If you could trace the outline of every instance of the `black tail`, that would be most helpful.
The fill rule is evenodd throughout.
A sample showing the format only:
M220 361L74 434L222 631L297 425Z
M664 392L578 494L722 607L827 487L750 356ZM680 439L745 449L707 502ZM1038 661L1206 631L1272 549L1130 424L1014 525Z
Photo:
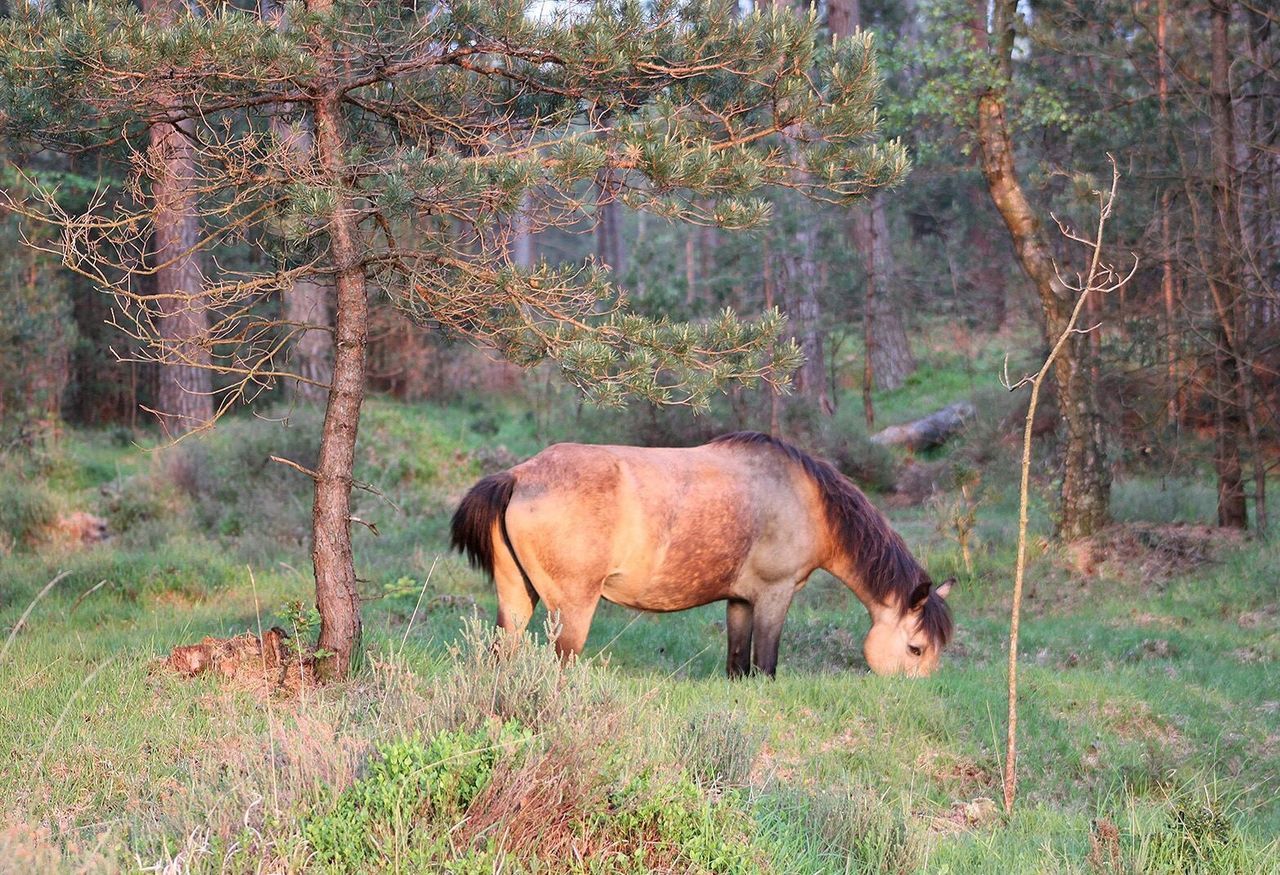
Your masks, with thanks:
M451 547L464 553L473 567L481 568L492 577L494 572L493 534L495 522L502 523L503 517L512 497L516 482L515 476L508 471L482 478L463 498L452 520L451 527ZM505 525L503 525L503 535L505 540Z

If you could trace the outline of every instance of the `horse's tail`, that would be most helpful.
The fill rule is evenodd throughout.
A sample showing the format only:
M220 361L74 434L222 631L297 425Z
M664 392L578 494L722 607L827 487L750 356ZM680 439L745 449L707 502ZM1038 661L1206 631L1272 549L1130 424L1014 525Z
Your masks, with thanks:
M499 529L508 550L514 555L504 520L506 510L510 502L517 482L514 474L506 471L480 479L464 497L453 517L451 525L451 546L466 555L471 566L482 569L493 578L494 572L494 528Z

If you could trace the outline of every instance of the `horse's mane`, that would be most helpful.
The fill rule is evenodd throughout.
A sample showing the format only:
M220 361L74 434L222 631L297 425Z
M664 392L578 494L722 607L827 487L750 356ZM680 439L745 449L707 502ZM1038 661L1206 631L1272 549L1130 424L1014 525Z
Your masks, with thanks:
M744 431L721 435L709 443L751 447L764 447L780 453L803 470L814 482L822 498L829 525L859 572L870 596L887 605L895 597L905 614L928 593L920 616L920 628L937 648L944 647L952 634L953 622L946 601L932 590L932 582L924 568L914 559L904 541L858 487L827 461L815 458L789 443L764 433Z

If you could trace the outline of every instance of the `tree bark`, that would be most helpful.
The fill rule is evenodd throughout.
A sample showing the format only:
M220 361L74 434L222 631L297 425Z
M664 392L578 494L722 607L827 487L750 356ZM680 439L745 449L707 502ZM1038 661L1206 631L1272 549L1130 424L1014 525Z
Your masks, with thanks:
M1002 0L996 4L993 31L998 42L996 59L1000 69L999 81L980 95L977 110L977 132L982 169L990 194L1010 233L1019 262L1035 286L1041 302L1047 342L1052 344L1066 328L1075 301L1059 279L1039 220L1026 197L1016 171L1013 148L1005 115L1006 92L1010 78L1016 1ZM1109 522L1110 474L1106 459L1104 434L1094 382L1090 379L1089 336L1077 334L1064 345L1053 366L1065 428L1064 468L1058 533L1069 540L1090 535ZM985 5L979 4L979 21L985 18Z
M154 235L155 292L160 313L157 326L165 347L157 386L157 406L166 432L180 435L208 423L214 417L209 351L196 340L208 331L208 316L201 296L202 277L197 250L200 240L195 153L190 143L191 121L176 124L158 123L149 129L149 149L158 174L151 191L155 200ZM146 15L161 21L172 21L183 7L174 0L144 0L143 9Z
M1239 274L1236 249L1241 238L1234 194L1234 122L1230 84L1229 28L1231 12L1231 0L1210 0L1211 46L1210 92L1214 263L1209 274L1210 290L1217 314L1215 364L1215 466L1218 477L1218 524L1223 527L1246 528L1248 519L1239 442L1244 426L1246 376L1239 343L1243 326L1239 311Z
M597 256L601 262L608 266L615 277L620 275L625 268L620 228L620 206L614 199L599 203L595 237Z
M344 129L339 94L336 89L318 95L312 100L319 163L335 196L328 227L336 290L335 333L336 348L316 470L312 528L317 607L322 620L318 648L333 655L320 663L322 674L331 677L345 676L358 661L361 638L360 602L354 566L351 533L351 493L359 419L364 396L368 329L368 306L366 280L359 241L357 210L348 186ZM308 0L308 12L323 13L331 8L332 0ZM320 49L321 64L333 65L327 49Z
M1167 186L1161 194L1159 212L1161 243L1161 286L1165 320L1165 345L1168 386L1167 411L1169 424L1176 426L1180 420L1179 389L1177 361L1178 337L1176 331L1176 294L1173 270L1173 251L1171 217L1172 198L1170 190ZM1162 125L1167 135L1168 127L1168 90L1167 15L1166 0L1157 0L1156 43L1159 111Z
M889 235L883 198L875 193L865 205L855 211L849 223L849 232L861 259L866 277L864 300L864 341L866 361L864 372L864 407L867 411L868 428L872 427L874 417L870 405L869 389L893 390L900 387L915 370L916 364L901 317L901 309L895 295L895 263ZM834 38L847 38L862 24L860 3L856 0L828 0L828 28Z
M528 270L534 266L537 257L534 236L532 232L530 214L533 207L531 194L526 191L521 200L521 205L519 210L512 220L513 226L511 230L510 256L512 263L518 267Z
M609 268L615 277L619 277L625 269L620 225L621 211L616 198L618 185L611 170L603 170L597 176L596 182L598 193L596 212L595 242L598 259ZM599 122L606 130L613 123L607 116Z
M295 400L318 402L326 397L327 387L332 379L333 342L331 317L329 311L329 290L316 276L306 276L297 279L282 292L283 319L297 332L290 351L291 359L290 370L304 379L291 382L288 389ZM309 163L314 149L314 141L309 118L299 118L292 125L276 114L270 121L272 131L291 153L298 163ZM279 30L287 28L283 5L279 0L261 0L260 13L262 20ZM289 107L287 111L296 111L299 107Z
M791 247L772 252L774 258L765 260L766 270L771 263L776 269L764 281L771 284L788 317L792 333L803 355L803 362L793 376L794 398L804 401L815 411L827 415L834 413L834 406L829 395L825 375L824 336L818 292L820 280L818 268L818 225L811 220L799 222ZM759 8L793 7L798 14L808 14L808 4L797 0L760 0Z
M879 195L873 195L869 203L855 213L850 224L851 235L860 254L866 275L864 310L864 340L876 389L891 390L900 387L915 370L916 365L893 291L895 267L883 201Z
M817 225L802 222L795 233L792 247L787 252L775 254L774 263L782 268L775 275L774 287L785 306L795 338L805 360L793 375L796 396L803 399L821 414L829 415L835 411L827 389L825 372L824 335L818 291L820 280L817 264Z

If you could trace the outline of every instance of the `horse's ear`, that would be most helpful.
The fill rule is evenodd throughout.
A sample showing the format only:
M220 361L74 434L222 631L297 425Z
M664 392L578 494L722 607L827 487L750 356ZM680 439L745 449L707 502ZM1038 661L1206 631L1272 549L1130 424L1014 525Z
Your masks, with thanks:
M932 584L926 577L920 582L912 593L908 601L911 611L918 611L922 609L929 595Z
M946 598L951 590L956 581L955 577L950 577L937 587L935 591L940 598Z

